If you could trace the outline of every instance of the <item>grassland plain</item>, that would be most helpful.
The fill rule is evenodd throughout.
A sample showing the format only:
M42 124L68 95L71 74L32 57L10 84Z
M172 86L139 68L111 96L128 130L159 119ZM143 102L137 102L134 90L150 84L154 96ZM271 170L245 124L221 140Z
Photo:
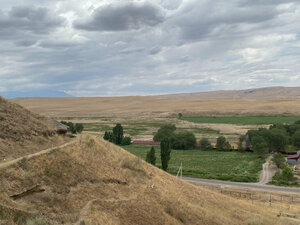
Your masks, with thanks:
M181 119L191 122L198 123L209 123L220 124L218 123L225 124L232 124L251 125L256 125L269 124L282 123L291 124L298 120L300 120L300 116L215 116L211 117L205 116L202 116L198 117L185 117Z
M259 175L259 173L262 169L263 159L260 159L252 153L227 152L221 151L184 150L172 150L171 155L171 159L169 163L168 172L172 174L176 174L182 161L183 167L183 175L186 176L202 178L226 180L244 182L257 182ZM150 146L140 145L132 145L128 146L124 146L124 149L137 156L145 160L147 152L150 150ZM160 155L160 151L159 147L156 147L157 166L161 167Z

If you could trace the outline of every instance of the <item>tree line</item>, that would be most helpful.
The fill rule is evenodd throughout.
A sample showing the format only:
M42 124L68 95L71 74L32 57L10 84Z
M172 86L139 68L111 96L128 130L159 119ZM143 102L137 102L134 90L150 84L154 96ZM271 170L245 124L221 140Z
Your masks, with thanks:
M117 145L130 145L131 143L131 138L129 136L125 136L124 138L124 134L122 125L119 123L117 123L115 127L113 127L112 131L105 131L104 136L103 135L104 140L108 140L108 141L113 143Z
M65 125L68 126L68 132L69 130L72 134L81 133L83 131L84 127L82 123L75 123L63 121L60 122L60 123Z

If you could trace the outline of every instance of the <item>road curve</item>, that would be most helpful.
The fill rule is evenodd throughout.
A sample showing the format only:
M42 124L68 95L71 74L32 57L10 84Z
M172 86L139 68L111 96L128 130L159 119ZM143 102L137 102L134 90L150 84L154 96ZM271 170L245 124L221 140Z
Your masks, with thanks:
M256 189L268 191L277 191L289 193L293 193L300 194L300 188L285 187L269 185L266 185L258 183L250 183L234 182L218 180L214 180L197 178L186 177L182 177L183 180L193 183L197 185L201 185L206 184L219 186L234 187L246 189Z
M7 167L16 163L20 161L24 158L29 159L33 157L48 153L53 150L63 148L76 142L78 138L77 138L74 140L69 142L62 145L49 148L35 153L23 156L6 162L0 163L0 169Z

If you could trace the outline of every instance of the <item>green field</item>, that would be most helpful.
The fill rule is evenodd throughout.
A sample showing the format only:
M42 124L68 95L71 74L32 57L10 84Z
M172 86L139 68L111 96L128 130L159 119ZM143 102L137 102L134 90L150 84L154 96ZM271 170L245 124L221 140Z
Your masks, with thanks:
M213 179L227 180L245 182L256 182L258 179L259 171L261 171L264 160L258 158L252 153L227 152L219 151L184 150L172 150L169 165L168 172L172 174L176 174L181 162L183 165L183 176ZM122 147L135 155L143 159L146 159L146 154L149 150L151 146L137 145L131 145ZM156 148L157 167L161 166L159 145Z
M184 120L197 123L216 123L231 124L252 125L258 125L269 124L282 123L291 124L298 120L300 120L300 116L226 116L224 117L187 117L181 118Z

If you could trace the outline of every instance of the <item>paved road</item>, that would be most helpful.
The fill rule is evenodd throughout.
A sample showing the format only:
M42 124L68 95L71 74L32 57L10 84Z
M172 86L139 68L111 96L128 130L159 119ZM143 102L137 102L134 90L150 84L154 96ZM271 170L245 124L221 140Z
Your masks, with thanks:
M76 142L78 138L76 138L76 139L72 141L59 146L49 148L35 153L23 156L16 159L11 160L6 162L0 163L0 169L7 167L16 163L20 161L25 157L27 159L47 153L55 149L62 148L63 148Z
M300 188L282 187L269 185L265 185L257 183L250 183L234 182L218 180L213 180L197 178L183 177L182 178L183 180L194 183L194 184L199 185L207 184L219 186L234 187L248 189L258 189L268 191L277 191L289 193L295 193L300 194Z

